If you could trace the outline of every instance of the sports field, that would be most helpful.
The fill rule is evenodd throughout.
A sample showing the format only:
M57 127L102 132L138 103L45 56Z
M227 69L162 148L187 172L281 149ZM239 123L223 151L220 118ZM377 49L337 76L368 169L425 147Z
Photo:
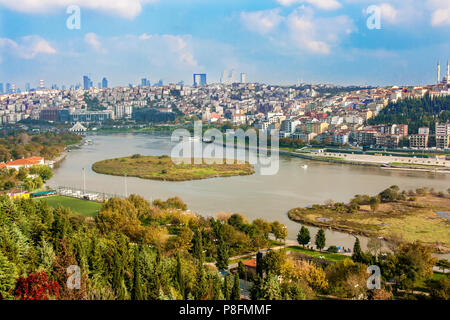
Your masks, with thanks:
M49 197L42 200L47 201L50 206L54 208L58 208L59 206L70 209L74 213L83 215L87 217L95 217L102 204L97 202L62 196L56 196L52 197Z

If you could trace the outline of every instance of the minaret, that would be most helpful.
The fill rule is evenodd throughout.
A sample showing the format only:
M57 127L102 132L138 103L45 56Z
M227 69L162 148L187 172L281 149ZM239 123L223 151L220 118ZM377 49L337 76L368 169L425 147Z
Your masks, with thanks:
M438 59L437 72L437 84L441 83L440 82L440 62Z
M449 84L450 84L450 68L449 59L447 62L447 68L446 79L446 83Z

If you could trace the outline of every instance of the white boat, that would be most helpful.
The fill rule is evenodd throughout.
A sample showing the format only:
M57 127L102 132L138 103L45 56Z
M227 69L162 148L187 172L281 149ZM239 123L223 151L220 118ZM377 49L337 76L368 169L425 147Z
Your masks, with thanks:
M308 165L303 165L302 168L304 169L308 169Z

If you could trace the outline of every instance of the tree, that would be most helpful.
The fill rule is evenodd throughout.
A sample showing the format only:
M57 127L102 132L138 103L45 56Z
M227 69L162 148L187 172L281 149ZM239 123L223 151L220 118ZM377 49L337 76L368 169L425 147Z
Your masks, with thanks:
M287 228L284 225L277 221L274 221L272 224L272 232L277 240L280 240L285 241L288 234Z
M198 262L197 265L197 270L195 283L194 288L194 299L199 300L203 299L206 293L208 286L208 284L205 271L202 262Z
M135 248L134 267L133 284L132 299L135 300L146 300L145 297L143 285L142 281L141 268L141 247L139 246Z
M216 265L219 270L224 270L228 267L229 261L229 250L227 246L224 241L220 238L219 243L217 249L217 260Z
M3 299L7 299L12 297L11 292L14 287L16 282L15 278L17 275L17 270L16 266L12 263L4 256L0 249L0 295Z
M281 289L277 276L270 274L265 278L263 279L258 276L254 281L252 286L250 290L251 300L279 300L282 298Z
M223 295L225 299L226 300L230 300L231 294L230 292L229 279L228 275L225 275L223 285Z
M30 168L30 173L39 175L42 180L44 181L48 181L49 180L53 177L53 173L50 167L49 167L45 165L36 165Z
M418 282L431 279L433 272L433 267L437 261L432 255L432 248L423 245L419 242L415 242L413 243L407 243L400 246L396 254L397 260L396 272L400 282L400 287L407 290L413 288Z
M47 278L47 274L44 270L43 272L29 274L27 278L21 277L17 280L16 286L14 292L15 299L20 300L42 300L57 299L59 296L59 285L56 281L52 281Z
M427 286L429 289L431 298L437 300L450 300L450 276L447 275L437 280L431 280L427 282Z
M240 277L241 278L245 278L246 274L246 272L244 264L243 265L242 261L239 261L238 264L238 273Z
M320 229L316 235L315 243L317 248L321 251L325 246L326 244L326 238L325 233L323 229Z
M176 260L176 273L175 280L179 291L183 298L184 296L185 298L185 285L184 276L182 272L182 268L181 261L180 253L177 253Z
M263 266L264 270L267 274L280 275L281 273L282 267L286 262L287 258L285 250L269 250L266 254L263 259Z
M310 235L309 229L303 226L302 226L298 234L297 239L298 243L301 245L303 245L303 247L309 243L311 238Z
M240 287L239 275L237 272L234 278L234 284L232 289L231 300L241 300Z
M364 261L363 252L362 252L359 238L356 238L354 245L352 257L352 260L356 262L362 262Z
M262 233L266 239L267 239L272 229L271 224L263 219L259 218L257 219L255 219L252 224L256 226Z
M193 248L192 252L193 256L199 260L201 262L203 262L204 258L203 241L202 234L200 230L196 230L194 234L193 241Z
M369 202L372 212L375 213L375 212L378 208L380 203L380 198L378 197L371 197L370 200L370 204Z

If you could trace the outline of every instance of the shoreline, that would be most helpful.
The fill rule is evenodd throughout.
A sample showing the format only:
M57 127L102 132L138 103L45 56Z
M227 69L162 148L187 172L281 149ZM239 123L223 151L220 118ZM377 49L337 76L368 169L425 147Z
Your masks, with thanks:
M291 221L299 224L312 227L328 229L334 231L348 234L356 237L361 236L368 238L375 237L380 237L379 235L369 232L361 230L348 229L344 227L332 226L325 223L308 221L300 218L292 218L288 211L288 216ZM423 244L432 248L435 254L446 254L450 253L450 248L444 246L440 249L435 245L427 243L423 243ZM388 243L392 243L392 239L383 235L382 240Z
M439 170L438 167L429 168L410 166L398 166L381 163L368 162L358 161L352 161L341 159L332 159L320 157L311 156L304 153L279 149L279 154L293 157L300 158L312 161L316 161L332 163L339 164L354 165L370 167L375 167L387 170L410 171L435 173L450 174L450 169L444 170ZM261 150L270 151L270 149L259 147L252 147L250 148L258 151ZM224 143L223 144L224 147L231 146L230 144ZM241 146L233 145L235 149L239 148ZM245 149L249 151L250 147L246 145Z

